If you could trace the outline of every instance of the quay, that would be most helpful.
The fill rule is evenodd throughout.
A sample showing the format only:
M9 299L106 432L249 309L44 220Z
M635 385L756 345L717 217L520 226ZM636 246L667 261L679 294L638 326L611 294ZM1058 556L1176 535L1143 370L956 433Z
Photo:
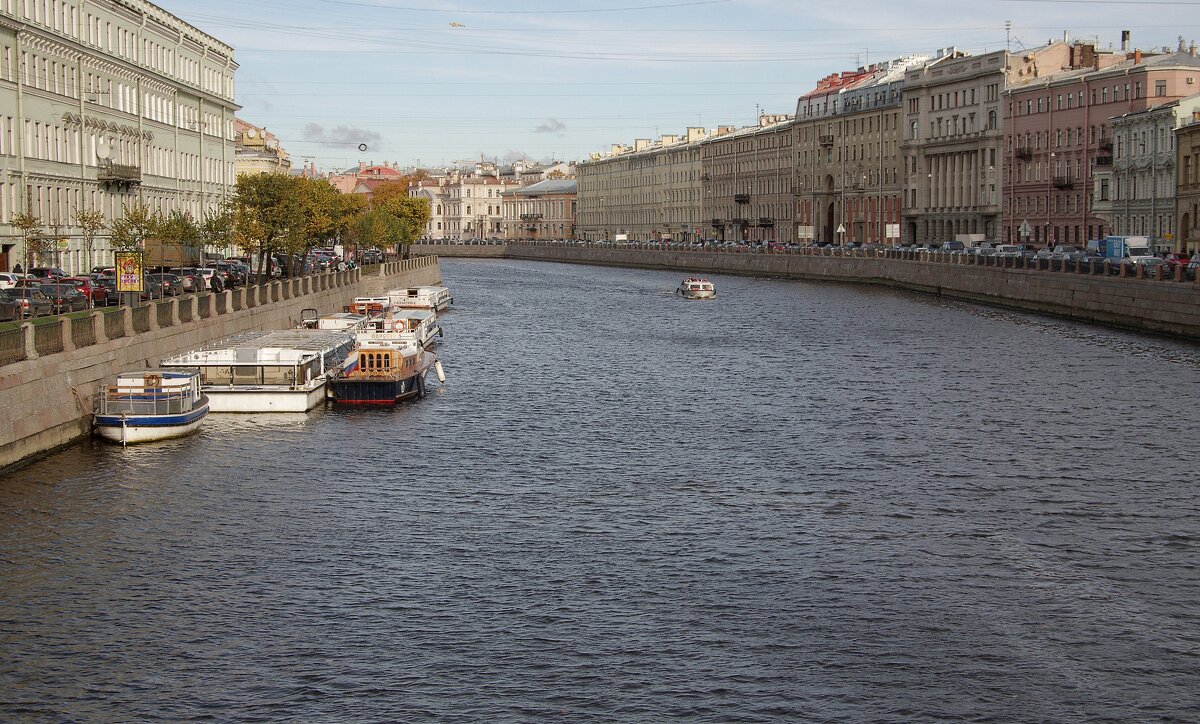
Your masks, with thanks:
M892 249L801 248L776 252L693 250L680 245L631 244L622 247L554 242L499 243L495 244L417 244L414 253L467 258L501 258L667 270L708 275L727 274L804 280L879 285L1143 332L1170 336L1200 342L1200 281L1186 280L1180 275L1149 279L1141 274L1125 277L1056 262L990 256L974 257Z
M188 295L131 307L119 307L81 317L62 316L48 322L22 324L19 328L0 332L0 473L89 436L93 397L100 384L126 370L157 367L161 359L200 347L210 342L246 331L284 329L296 325L303 309L313 308L324 314L340 311L356 296L374 296L394 287L438 284L441 280L437 257L427 256L381 264L377 270L358 268L248 286L212 294Z

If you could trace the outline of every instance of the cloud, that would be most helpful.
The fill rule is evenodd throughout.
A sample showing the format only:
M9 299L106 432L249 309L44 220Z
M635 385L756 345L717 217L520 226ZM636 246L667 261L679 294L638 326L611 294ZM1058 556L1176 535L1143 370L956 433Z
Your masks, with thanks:
M302 132L302 140L322 146L339 147L355 147L361 144L371 145L381 141L382 137L379 133L363 129L341 125L333 127L327 129L320 124L310 122L304 125Z
M558 120L550 118L534 129L534 133L543 133L560 134L567 128L565 124Z

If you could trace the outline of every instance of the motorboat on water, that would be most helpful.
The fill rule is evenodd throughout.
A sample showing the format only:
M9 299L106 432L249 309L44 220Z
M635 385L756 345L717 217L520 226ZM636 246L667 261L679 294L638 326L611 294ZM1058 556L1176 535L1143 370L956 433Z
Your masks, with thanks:
M213 412L251 413L256 412L305 412L322 403L326 396L326 385L329 374L340 367L356 344L354 330L293 329L291 330L246 332L226 338L201 349L162 360L160 364L164 369L198 371L200 378L200 389L208 398Z
M197 430L210 410L209 399L201 391L199 372L191 371L147 371L122 373L117 376L114 384L101 386L95 399L94 429L100 437L123 445L155 441L184 436Z
M715 297L715 287L712 282L702 278L692 277L683 280L675 292L687 299L710 299Z
M392 405L407 399L424 397L426 393L425 377L430 367L435 369L439 379L444 382L445 376L435 354L415 344L383 343L365 341L348 356L342 366L330 376L329 384L330 394L336 403L354 405Z
M367 315L381 314L387 311L391 307L392 303L388 296L381 297L357 297L353 299L351 304L347 307L346 311L352 313Z
M398 309L423 309L430 310L436 313L445 310L453 303L453 299L448 288L439 286L418 286L391 290L386 293L391 306Z

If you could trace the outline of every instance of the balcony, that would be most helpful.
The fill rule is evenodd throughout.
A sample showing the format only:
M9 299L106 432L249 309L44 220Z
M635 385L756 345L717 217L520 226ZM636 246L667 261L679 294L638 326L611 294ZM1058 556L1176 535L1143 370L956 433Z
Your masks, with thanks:
M750 194L735 194L733 198L734 202L738 204L748 204L750 201Z
M774 219L767 217L760 217L757 221L757 226L761 228L770 228L774 227Z
M97 174L97 180L101 183L107 185L115 185L127 189L136 185L140 185L142 181L141 170L138 166L118 164L108 161L102 161L98 167Z
M821 135L818 139L819 145L823 147L828 147L833 145L834 141L834 135Z
M1113 142L1111 138L1102 138L1099 143L1098 149L1102 152L1107 152L1111 154L1113 147Z
M1015 155L1018 160L1029 161L1033 155L1032 149L1028 147L1018 147L1015 151Z
M1056 176L1052 178L1052 184L1055 189L1068 189L1073 188L1074 182L1071 176Z
M1113 158L1111 155L1097 156L1095 160L1095 165L1098 167L1111 167L1113 163Z
M711 218L711 226L714 228L721 228L723 225L723 220L719 218Z
M525 214L520 214L520 220L525 222L536 221L543 219L543 214L537 213L529 213Z

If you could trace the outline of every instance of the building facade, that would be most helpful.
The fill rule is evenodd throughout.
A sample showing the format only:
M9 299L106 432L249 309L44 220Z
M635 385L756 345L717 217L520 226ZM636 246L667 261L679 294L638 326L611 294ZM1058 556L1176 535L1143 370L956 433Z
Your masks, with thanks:
M1200 94L1111 119L1113 152L1107 209L1097 208L1097 213L1108 221L1114 234L1148 236L1155 250L1165 252L1175 249L1176 221L1177 155L1175 130L1186 123L1190 123L1200 110Z
M837 244L852 242L897 243L899 235L903 184L901 169L901 93L906 71L927 61L927 56L908 56L824 79L815 90L799 99L795 123L797 238Z
M1102 52L1087 44L1075 43L1062 70L1031 75L1014 82L1005 93L1005 241L1040 246L1060 244L1084 245L1087 241L1112 233L1112 223L1092 207L1104 180L1119 181L1112 169L1115 148L1110 119L1191 95L1200 72L1200 61L1191 50L1150 56L1139 51ZM1116 200L1100 208L1110 214Z
M278 138L264 127L255 126L239 118L234 118L235 157L234 168L236 176L269 173L289 174L291 170L291 163L289 155L280 145Z
M725 241L770 242L790 243L795 239L793 181L795 175L794 136L793 132L794 118L790 115L760 115L758 125L737 129L722 127L700 145L703 216L708 231L703 238Z
M622 233L630 240L663 240L692 241L702 232L702 192L700 143L708 136L704 128L690 127L681 135L664 135L656 142L649 139L637 139L632 147L614 144L608 154L593 154L590 159L577 165L578 213L577 237L589 240L611 240Z
M502 192L503 238L507 240L525 239L542 240L558 240L574 238L576 233L577 198L577 182L573 179L550 179Z
M1200 252L1200 118L1194 117L1175 130L1176 162L1177 175L1176 184L1176 249L1194 255Z
M101 211L108 224L121 217L126 206L141 202L159 211L184 210L198 218L230 197L234 180L234 79L237 68L232 48L144 0L57 0L52 2L0 1L0 268L9 269L24 257L23 233L13 225L14 214L27 212L38 219L54 250L38 263L53 263L71 272L86 271L89 265L111 262L103 235L94 249L86 249L75 216L80 211Z
M445 176L423 180L409 187L409 196L428 199L431 215L423 237L434 240L470 240L500 238L504 233L502 195L507 189L519 187L517 182L504 180L493 175L462 174L453 171Z

